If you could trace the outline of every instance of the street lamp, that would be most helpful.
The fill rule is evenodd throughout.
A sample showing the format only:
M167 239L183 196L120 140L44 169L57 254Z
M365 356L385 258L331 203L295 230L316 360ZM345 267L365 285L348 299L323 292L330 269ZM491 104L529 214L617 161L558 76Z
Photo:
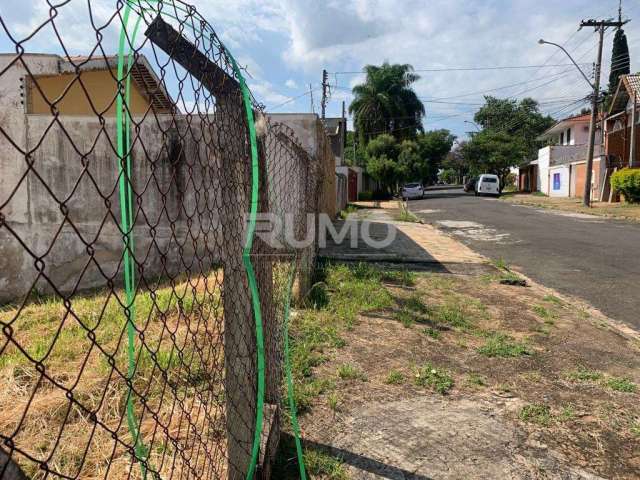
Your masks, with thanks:
M541 45L546 44L553 45L557 47L563 51L575 66L592 89L595 89L595 85L592 83L579 66L564 47L558 44L552 42L546 41L543 39L539 39L538 43Z

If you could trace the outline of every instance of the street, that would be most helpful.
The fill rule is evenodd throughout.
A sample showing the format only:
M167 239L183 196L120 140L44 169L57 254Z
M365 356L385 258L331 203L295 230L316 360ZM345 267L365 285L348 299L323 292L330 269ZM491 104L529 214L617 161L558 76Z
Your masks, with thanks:
M494 260L503 259L506 264L519 269L534 280L563 293L581 298L612 318L640 328L640 256L636 253L640 240L640 225L598 217L515 205L492 198L477 197L457 189L429 191L424 199L409 202L409 209L425 221L456 237L474 250Z

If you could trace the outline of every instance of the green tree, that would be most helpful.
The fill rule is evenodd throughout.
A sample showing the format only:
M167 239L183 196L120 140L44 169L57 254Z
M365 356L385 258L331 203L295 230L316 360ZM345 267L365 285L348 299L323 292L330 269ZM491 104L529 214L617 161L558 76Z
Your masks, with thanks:
M369 175L380 184L385 192L392 193L397 186L398 182L402 180L406 174L398 162L399 148L396 139L391 135L387 134L383 134L378 136L369 142L366 148L366 170Z
M527 151L526 157L531 158L535 157L537 150L542 146L536 138L556 122L553 118L540 112L537 101L530 98L525 98L519 101L511 99L501 99L490 96L485 96L485 104L474 114L474 121L479 124L485 129L504 133L519 138L524 144Z
M410 86L420 78L413 71L413 67L408 64L390 64L386 62L379 66L369 65L365 66L366 79L364 83L356 86L352 90L355 97L349 107L349 112L354 115L354 123L360 143L365 146L380 133L391 133L398 139L414 138L418 131L422 131L422 118L425 113L424 106L414 91Z
M447 156L451 150L456 137L448 130L443 129L431 130L419 135L417 139L420 154L424 165L421 178L424 184L430 184L436 182L438 172Z
M608 95L613 95L617 88L620 76L626 74L630 74L630 61L629 50L626 36L623 29L619 28L616 32L614 37L612 50L610 74L609 73Z
M461 147L461 152L471 171L479 173L491 173L499 176L501 186L506 186L511 167L522 164L527 159L528 151L526 143L521 137L490 129L473 134L472 139Z
M462 183L463 177L470 174L470 167L462 152L467 142L463 141L457 144L446 156L442 163L441 167L447 170L456 172L456 182ZM447 182L451 184L455 182Z
M366 151L364 147L357 141L355 132L351 131L347 131L347 140L345 150L345 165L364 167L366 166Z

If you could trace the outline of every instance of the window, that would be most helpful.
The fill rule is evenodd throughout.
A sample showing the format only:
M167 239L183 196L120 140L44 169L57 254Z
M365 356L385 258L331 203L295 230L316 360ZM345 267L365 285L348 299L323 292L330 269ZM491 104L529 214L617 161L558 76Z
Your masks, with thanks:
M561 174L559 173L554 173L553 176L553 190L560 190L561 186Z
M482 182L483 183L497 183L497 179L493 177L483 177Z
M568 129L567 130L566 137L566 141L569 146L571 142L571 128L570 128Z
M560 135L560 145L563 145L564 143L564 133L563 131Z

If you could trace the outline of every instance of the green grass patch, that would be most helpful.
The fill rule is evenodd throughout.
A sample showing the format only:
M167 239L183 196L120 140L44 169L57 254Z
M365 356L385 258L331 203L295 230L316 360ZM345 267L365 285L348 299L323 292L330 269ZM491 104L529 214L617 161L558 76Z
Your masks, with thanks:
M510 336L500 333L493 333L488 338L485 344L478 349L478 352L483 355L489 357L500 357L504 358L525 356L531 354L529 347L524 343L516 341Z
M430 327L426 327L428 328L423 329L423 333L428 336L436 340L438 340L441 336L441 331Z
M552 419L551 410L548 405L541 403L534 403L523 406L519 412L519 418L523 421L536 424L543 426L547 426L550 424Z
M589 369L585 367L579 367L574 370L568 373L568 378L574 381L591 382L595 382L600 380L603 378L603 374L598 371Z
M337 373L340 379L346 380L350 380L359 379L365 381L366 377L362 371L362 370L355 366L347 363L338 366Z
M397 370L391 370L387 376L385 380L385 383L391 385L399 385L404 383L405 379L404 374L401 372Z
M562 409L560 413L557 418L559 422L565 422L572 421L576 419L576 413L574 407L571 405L567 405L562 408Z
M317 450L305 449L304 458L307 471L310 475L318 476L327 480L348 480L349 477L345 468L342 460Z
M454 379L444 370L435 368L432 364L428 363L418 369L415 375L415 384L419 386L432 388L435 391L441 394L445 394L453 388L454 384Z
M546 295L543 297L543 301L551 303L560 306L564 305L564 303L559 297L552 295Z
M347 219L348 216L358 211L358 207L354 205L350 204L348 204L345 208L338 213L338 217L341 219Z
M616 391L628 393L634 393L637 389L637 385L627 378L623 377L610 377L605 380L604 384L609 388Z
M544 320L545 323L552 326L555 322L556 317L557 319L557 314L549 309L542 305L535 305L533 308L533 312L539 317Z
M467 382L469 385L476 386L484 387L487 386L487 382L485 377L479 374L475 373L469 373L467 376Z

